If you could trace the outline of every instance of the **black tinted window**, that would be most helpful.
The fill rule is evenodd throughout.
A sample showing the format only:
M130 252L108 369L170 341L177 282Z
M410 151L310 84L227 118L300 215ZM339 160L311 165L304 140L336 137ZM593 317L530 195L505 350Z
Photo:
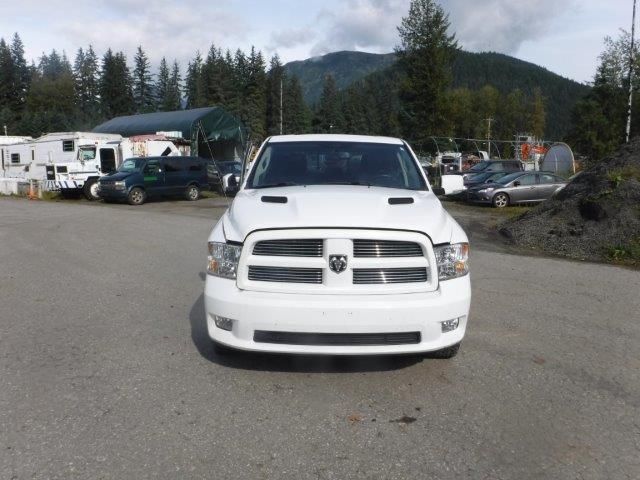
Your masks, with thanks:
M179 172L184 170L187 162L179 157L168 157L163 159L165 171L166 173L170 173Z

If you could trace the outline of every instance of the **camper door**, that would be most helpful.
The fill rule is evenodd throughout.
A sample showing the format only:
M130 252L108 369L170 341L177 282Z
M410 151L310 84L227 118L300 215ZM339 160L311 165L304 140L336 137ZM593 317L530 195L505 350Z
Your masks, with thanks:
M116 152L114 148L99 148L100 164L100 171L102 175L104 175L115 172L117 167L116 162Z

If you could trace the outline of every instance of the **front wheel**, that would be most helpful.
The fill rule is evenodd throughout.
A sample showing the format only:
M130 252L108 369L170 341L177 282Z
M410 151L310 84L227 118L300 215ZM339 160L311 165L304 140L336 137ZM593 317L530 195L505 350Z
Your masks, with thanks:
M503 208L508 206L509 204L509 198L507 194L503 193L497 193L493 198L492 203L494 207L499 208Z
M99 200L98 189L98 182L94 179L90 179L85 182L83 188L83 194L87 200L92 201Z
M190 201L194 201L198 200L200 196L200 192L199 188L195 185L189 185L186 190L185 195L186 199Z
M137 205L135 206L141 205L145 202L146 198L146 193L141 187L135 187L131 189L128 195L128 203L131 205Z

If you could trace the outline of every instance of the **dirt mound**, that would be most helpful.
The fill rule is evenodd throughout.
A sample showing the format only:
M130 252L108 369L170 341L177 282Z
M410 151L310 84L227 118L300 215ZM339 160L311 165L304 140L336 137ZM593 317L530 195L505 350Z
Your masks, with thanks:
M620 148L617 153L578 175L553 198L522 215L500 225L500 232L516 244L550 253L577 259L620 262L632 265L640 265L640 138Z

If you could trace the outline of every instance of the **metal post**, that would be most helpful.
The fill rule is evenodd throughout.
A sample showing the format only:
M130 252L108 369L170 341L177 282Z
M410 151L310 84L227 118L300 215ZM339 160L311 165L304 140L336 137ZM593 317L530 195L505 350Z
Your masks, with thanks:
M634 43L635 27L636 5L636 0L634 0L633 5L632 25L631 36L631 41L629 57L629 89L628 110L627 114L626 135L626 143L628 143L630 138L631 119L631 115L633 94L633 86L634 62L635 58L634 53Z

